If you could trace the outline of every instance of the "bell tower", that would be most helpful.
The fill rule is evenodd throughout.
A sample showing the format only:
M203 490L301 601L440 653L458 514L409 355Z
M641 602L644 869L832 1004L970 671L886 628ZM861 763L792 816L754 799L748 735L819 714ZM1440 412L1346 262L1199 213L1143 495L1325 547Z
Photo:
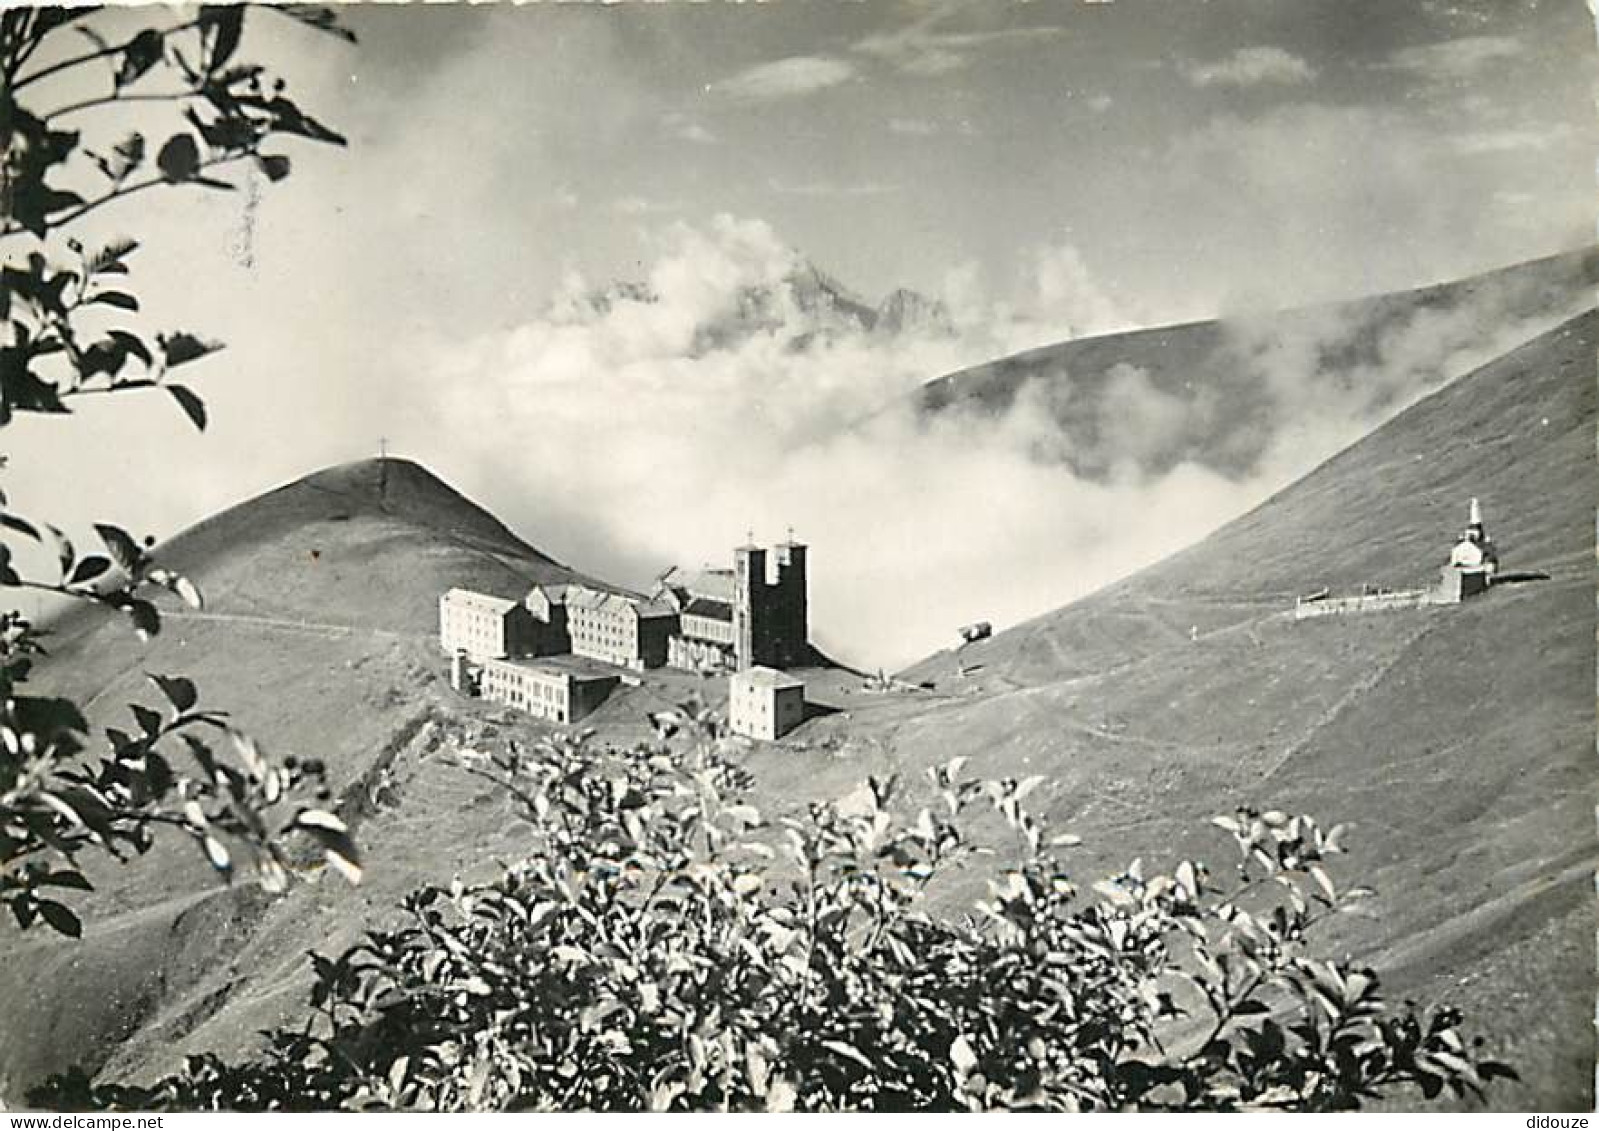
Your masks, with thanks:
M778 577L775 591L776 647L781 667L798 666L806 661L808 648L807 545L796 542L790 529L788 540L775 548Z
M766 605L766 551L753 545L752 539L734 550L733 629L736 670L744 670L766 661L766 640L770 631Z

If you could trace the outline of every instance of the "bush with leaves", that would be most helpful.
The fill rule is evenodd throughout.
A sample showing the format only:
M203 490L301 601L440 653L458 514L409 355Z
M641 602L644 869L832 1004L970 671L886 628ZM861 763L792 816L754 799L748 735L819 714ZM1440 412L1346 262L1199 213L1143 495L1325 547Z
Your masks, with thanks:
M403 902L405 920L335 957L315 955L309 1021L270 1033L261 1059L231 1065L212 1055L191 1058L183 1072L148 1088L93 1086L81 1076L57 1078L32 1098L48 1105L189 1109L610 1110L1345 1109L1401 1088L1476 1094L1508 1068L1481 1057L1459 1037L1455 1012L1388 1005L1371 970L1312 954L1314 929L1370 894L1337 886L1329 869L1348 832L1282 813L1248 811L1217 819L1239 854L1226 885L1197 860L1158 874L1137 863L1084 893L1063 858L1077 841L1026 811L1026 795L1041 781L963 781L960 761L929 771L929 805L900 813L897 783L874 781L844 801L769 821L753 806L737 747L708 712L691 704L666 725L684 728L677 738L625 751L601 749L586 735L483 751L463 735L461 764L510 796L529 828L526 856L491 883L419 888ZM958 923L928 912L929 893L992 855L966 831L973 810L996 810L1021 844L1014 865L993 867L988 896Z
M247 18L266 10L350 39L328 9L286 4L277 8L205 7L186 19L152 7L154 22L112 42L100 30L101 14L92 8L8 7L0 16L0 251L0 321L0 428L21 412L62 414L77 396L164 388L197 429L208 423L202 399L170 374L221 347L181 329L148 336L126 323L141 305L128 281L138 241L126 237L92 249L68 234L82 217L153 189L229 190L226 171L252 165L270 182L289 175L289 157L267 149L285 136L342 145L342 138L301 110L263 66L238 61ZM268 889L282 890L289 860L285 837L310 837L337 868L358 876L355 848L336 815L292 803L293 796L320 789L320 775L289 764L274 765L219 712L199 709L194 683L182 677L151 676L170 713L134 704L135 731L105 728L103 756L94 756L84 715L72 701L25 695L22 686L42 649L41 632L17 609L0 613L0 898L24 930L41 923L75 937L82 929L77 915L56 896L90 887L79 860L87 849L122 858L147 851L158 828L171 825L193 840L216 870L230 878L243 861ZM80 556L65 533L50 524L14 512L0 493L0 587L32 590L120 611L142 638L159 633L162 615L151 595L167 591L197 609L202 597L193 582L160 565L142 543L114 524L94 526L104 551ZM101 141L85 135L99 111L135 103L168 103L175 119L158 142L138 132ZM13 549L19 539L48 546L59 570L53 579L23 576Z

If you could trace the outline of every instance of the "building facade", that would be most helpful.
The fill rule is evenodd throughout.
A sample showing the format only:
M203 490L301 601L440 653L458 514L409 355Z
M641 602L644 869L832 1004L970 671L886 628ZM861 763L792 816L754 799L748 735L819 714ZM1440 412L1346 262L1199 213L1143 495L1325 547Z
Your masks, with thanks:
M479 692L482 698L503 704L554 723L569 724L579 721L599 707L620 682L615 674L590 673L553 665L492 658L483 663L479 679Z
M1455 603L1488 591L1498 571L1499 561L1497 548L1485 529L1479 500L1474 497L1470 499L1467 527L1452 550L1448 564L1441 571L1439 598L1442 603Z
M636 670L663 666L667 662L669 638L677 631L678 614L672 607L662 602L574 585L565 592L566 624L573 654Z
M772 741L785 735L804 720L805 703L803 682L780 671L762 666L756 666L732 674L729 681L728 721L733 732L751 738Z
M440 602L440 641L447 653L465 652L472 660L538 658L571 654L634 670L668 666L691 671L739 671L758 666L784 668L809 664L806 547L792 540L768 550L751 545L736 549L732 569L708 569L686 576L673 569L662 576L649 596L579 584L537 585L520 602L454 588Z
M571 652L572 646L565 600L569 586L564 584L535 586L522 601L531 618L531 647L527 654L534 656L560 655Z
M533 618L524 606L515 601L453 587L440 598L440 642L443 649L452 655L463 651L475 660L524 655L533 634Z

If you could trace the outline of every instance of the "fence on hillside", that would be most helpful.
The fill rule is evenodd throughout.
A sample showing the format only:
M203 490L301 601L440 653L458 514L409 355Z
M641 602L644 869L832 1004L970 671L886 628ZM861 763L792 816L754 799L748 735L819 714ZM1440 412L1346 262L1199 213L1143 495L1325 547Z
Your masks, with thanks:
M1335 598L1324 594L1296 598L1294 614L1296 620L1364 612L1373 612L1422 607L1434 603L1437 593L1432 589L1410 589L1406 590L1378 592Z

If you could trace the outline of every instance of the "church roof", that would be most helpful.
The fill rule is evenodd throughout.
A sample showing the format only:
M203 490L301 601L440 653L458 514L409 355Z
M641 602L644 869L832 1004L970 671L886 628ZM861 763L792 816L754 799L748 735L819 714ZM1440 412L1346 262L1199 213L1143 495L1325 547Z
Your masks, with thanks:
M689 576L679 583L679 587L685 590L694 598L702 598L731 603L734 591L734 575L732 569L705 568Z
M706 598L694 597L683 608L684 615L730 622L733 618L733 607L727 602Z

